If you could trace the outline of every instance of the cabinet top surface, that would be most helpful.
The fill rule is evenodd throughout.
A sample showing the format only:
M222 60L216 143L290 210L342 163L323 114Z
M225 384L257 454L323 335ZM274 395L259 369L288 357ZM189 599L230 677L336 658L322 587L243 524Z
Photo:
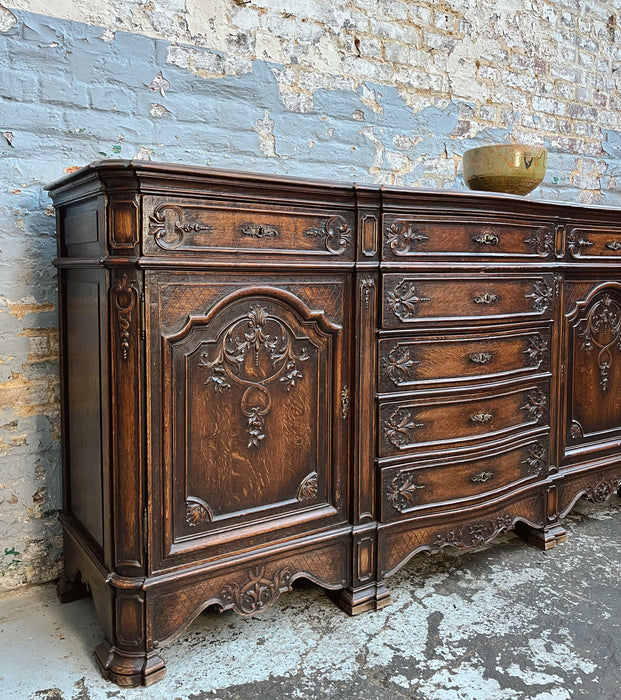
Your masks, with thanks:
M222 194L248 192L258 194L277 193L282 197L326 197L352 201L356 192L363 197L380 197L385 208L399 207L400 203L411 206L414 201L424 207L442 203L461 208L476 207L563 216L582 211L594 214L606 212L620 214L621 209L592 204L585 204L537 199L507 194L465 190L440 190L340 181L316 180L262 173L220 170L201 166L147 161L111 159L93 162L53 182L46 188L56 204L72 200L79 189L84 197L85 187L89 194L119 190L151 194L203 194L216 191Z

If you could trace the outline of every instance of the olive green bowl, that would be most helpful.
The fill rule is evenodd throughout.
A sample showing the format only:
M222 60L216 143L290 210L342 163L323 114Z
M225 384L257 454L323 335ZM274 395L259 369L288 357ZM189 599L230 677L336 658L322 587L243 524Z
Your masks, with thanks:
M535 189L542 181L546 173L547 153L546 148L521 144L483 146L467 150L463 157L463 177L466 184L470 189L524 195Z

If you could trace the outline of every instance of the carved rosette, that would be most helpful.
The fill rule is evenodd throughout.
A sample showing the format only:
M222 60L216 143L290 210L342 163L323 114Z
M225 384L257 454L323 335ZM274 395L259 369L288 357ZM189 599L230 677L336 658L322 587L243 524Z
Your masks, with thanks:
M547 396L538 388L528 393L526 404L520 408L526 412L527 421L538 423L544 417L547 405Z
M296 497L299 502L310 501L316 499L318 494L318 476L317 472L312 472L306 476L299 486L297 492Z
M417 230L412 223L405 220L394 220L386 229L386 243L395 255L404 256L412 253L412 249L429 240L429 236L426 235Z
M588 500L597 503L602 503L609 499L614 493L618 491L621 486L621 477L615 475L595 482L590 482L585 489L585 495Z
M160 204L149 218L149 226L148 233L153 236L156 243L161 249L168 250L178 248L184 242L186 234L193 232L198 233L209 233L213 231L213 226L197 223L186 223L183 209L177 205L169 204Z
M222 335L214 351L202 353L199 366L212 371L205 383L210 384L217 393L229 392L233 383L244 388L240 406L243 415L247 418L248 446L257 448L265 438L265 419L271 408L272 398L268 386L278 379L289 392L304 377L297 364L308 360L309 356L306 347L296 350L293 334L283 321L269 313L265 307L255 305L250 307L246 316L232 322Z
M527 466L528 475L537 476L544 470L547 465L548 451L546 446L541 441L529 446L527 458L521 462Z
M586 320L582 323L578 334L582 341L582 350L590 353L596 349L598 352L597 360L600 376L600 387L605 393L609 387L609 373L612 366L616 350L621 351L621 305L606 292L592 307Z
M291 590L291 570L286 567L274 571L270 576L266 576L266 566L260 565L251 568L248 572L248 579L246 583L241 585L236 582L226 584L217 597L224 609L232 609L239 614L245 616L252 616L270 607L278 598L282 592Z
M399 473L387 486L385 493L388 502L396 511L403 512L414 505L416 491L427 488L424 484L419 484L415 483L415 475L411 473Z
M384 421L384 437L389 440L394 447L399 448L405 444L411 443L411 433L417 429L423 427L424 423L414 423L412 410L406 409L397 409L391 415L388 421Z
M404 279L396 285L393 291L388 293L386 301L388 306L392 311L396 317L403 321L413 318L416 315L418 303L431 301L431 298L421 295L419 295L413 282Z
M525 297L533 299L533 307L536 312L543 313L549 309L552 303L553 293L553 289L542 280L539 280L533 284L533 291Z
M544 227L540 227L534 231L530 237L524 240L526 244L534 248L535 252L540 256L545 257L549 255L553 252L554 240L554 235L552 231Z
M412 374L415 368L420 362L410 356L410 347L396 344L382 361L383 368L387 376L394 384L398 386L407 382L412 378Z
M524 354L527 356L530 367L539 368L546 358L549 348L549 343L539 334L529 337L528 343L528 347L524 350Z
M436 546L440 548L449 545L455 546L460 549L466 549L481 546L491 542L500 532L513 528L513 516L506 514L490 519L477 521L463 526L457 529L442 534L438 534L436 541Z
M127 360L129 355L131 336L130 332L132 323L134 319L133 313L138 302L139 295L138 290L133 284L129 283L127 275L124 275L121 280L117 280L111 291L116 325L119 337L119 348L122 359Z
M326 248L329 252L337 255L343 253L347 248L351 241L351 231L347 222L342 216L335 216L328 219L322 227L312 227L307 229L303 232L306 237L314 237L323 240Z

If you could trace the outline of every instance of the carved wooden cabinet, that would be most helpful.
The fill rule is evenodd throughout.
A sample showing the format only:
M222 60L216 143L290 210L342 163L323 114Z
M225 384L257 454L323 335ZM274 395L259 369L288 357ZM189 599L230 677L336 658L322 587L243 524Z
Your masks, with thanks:
M95 652L104 675L122 685L152 684L166 673L160 651L209 604L250 616L269 606L301 576L331 590L340 606L352 614L389 604L385 580L417 552L484 545L505 529L514 529L540 547L552 547L566 535L559 521L581 495L602 502L619 489L621 477L621 218L618 210L537 202L514 197L312 182L135 161L105 161L86 167L49 187L57 210L62 351L65 573L58 586L63 602L91 592L106 638Z

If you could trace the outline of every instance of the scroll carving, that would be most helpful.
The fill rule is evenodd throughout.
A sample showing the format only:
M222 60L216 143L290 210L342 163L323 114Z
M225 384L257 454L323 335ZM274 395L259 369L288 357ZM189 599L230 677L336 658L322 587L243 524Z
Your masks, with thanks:
M394 254L400 256L404 256L410 254L413 248L422 243L429 240L429 236L418 231L411 222L404 220L395 220L386 228L386 244L389 245Z
M213 231L213 226L197 223L186 223L183 209L177 205L169 204L160 204L149 218L149 234L153 236L155 241L160 248L167 250L178 248L184 242L186 234L192 232L200 233L201 232L209 233Z
M405 279L398 283L394 290L387 295L387 305L401 321L409 320L415 316L417 311L417 306L422 302L432 301L430 297L419 295L413 282Z
M405 383L410 379L415 368L420 362L410 356L410 347L397 344L391 350L388 354L382 361L384 371L392 382L398 386Z
M328 219L323 227L312 227L305 230L304 235L321 239L324 241L326 248L330 253L337 254L342 254L351 242L351 231L347 222L342 216L335 216Z
M281 593L291 589L292 578L290 569L286 567L279 569L267 577L265 566L261 565L249 569L247 582L243 585L233 582L226 585L217 596L223 608L228 609L232 608L236 612L244 616L251 616L268 608L277 600Z
M538 255L545 257L552 253L554 244L554 236L552 231L544 227L540 227L534 231L530 237L524 240L524 243L533 247Z
M388 421L384 421L384 436L392 443L394 447L399 448L403 445L411 442L411 432L419 428L423 427L423 423L415 423L412 415L412 411L407 409L397 409L391 415Z
M119 334L119 349L123 360L127 360L129 356L130 344L131 339L130 330L133 319L133 313L136 307L138 300L138 291L136 287L128 282L128 275L123 275L122 279L117 281L112 289L112 297L116 320L117 329Z
M410 473L400 473L387 485L386 492L386 497L391 506L397 511L402 512L413 506L415 498L416 491L427 488L425 485L415 483L415 475Z
M477 521L463 526L459 528L437 536L436 543L439 548L449 545L455 546L461 549L465 549L485 545L495 538L502 531L511 529L513 525L513 517L507 514L485 520Z
M589 248L595 244L587 239L580 236L577 230L573 229L567 236L567 248L570 254L573 258L577 258L581 257L585 248Z
M296 352L292 332L281 319L269 314L265 307L255 305L250 307L246 316L233 321L221 336L213 354L206 352L201 355L200 366L212 372L205 384L211 384L215 392L222 393L231 389L231 382L244 387L240 408L247 420L248 448L258 448L266 436L265 419L271 408L272 398L267 385L277 380L284 384L287 391L291 391L303 377L298 364L307 361L310 355L305 347Z
M582 341L582 350L590 353L594 351L598 352L597 359L600 377L600 387L604 393L609 389L609 374L615 355L615 348L621 352L621 305L606 292L592 307L578 334Z
M591 482L586 486L585 494L586 498L591 501L597 503L602 503L609 499L613 494L618 491L621 484L621 477L615 475L607 479L602 479L596 482Z

